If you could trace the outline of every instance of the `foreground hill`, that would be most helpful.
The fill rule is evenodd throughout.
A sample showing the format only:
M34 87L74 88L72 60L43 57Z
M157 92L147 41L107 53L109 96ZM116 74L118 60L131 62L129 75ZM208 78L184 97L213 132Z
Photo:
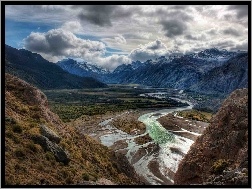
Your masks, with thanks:
M248 184L248 109L248 89L240 89L233 92L223 103L220 109L215 116L211 119L210 124L204 132L202 136L198 137L195 143L191 147L189 151L181 162L175 175L174 182L179 185L198 184L223 185L239 185Z
M70 89L75 88L87 88L106 87L106 85L100 82L93 78L87 77L80 77L69 73L65 71L58 66L46 60L40 55L36 53L33 53L27 50L22 49L18 50L7 45L5 45L5 72L16 76L32 84L41 89L62 89L66 88Z
M51 185L82 184L139 184L138 180L131 166L124 161L123 156L121 157L87 136L78 133L74 127L69 127L62 122L57 115L50 111L48 107L48 102L46 97L41 91L20 79L5 73L5 159L5 185L38 185L42 184Z

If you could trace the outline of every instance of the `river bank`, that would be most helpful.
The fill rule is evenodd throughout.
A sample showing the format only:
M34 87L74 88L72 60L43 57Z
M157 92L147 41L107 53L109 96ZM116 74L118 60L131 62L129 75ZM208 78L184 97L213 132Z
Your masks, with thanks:
M203 131L208 126L201 122L194 123L191 121L176 115L176 111L186 110L192 108L192 103L190 106L184 107L175 107L167 109L156 110L132 110L120 112L113 114L107 114L100 116L92 117L88 119L84 117L79 120L74 122L74 126L78 126L81 132L87 134L102 144L110 148L117 153L125 155L130 163L134 168L136 172L145 184L156 185L173 185L173 178L179 163L196 139Z

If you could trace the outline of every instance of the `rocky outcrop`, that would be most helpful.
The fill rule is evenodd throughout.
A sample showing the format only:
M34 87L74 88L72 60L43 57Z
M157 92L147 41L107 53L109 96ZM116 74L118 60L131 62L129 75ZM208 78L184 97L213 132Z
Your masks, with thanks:
M42 147L45 151L49 151L52 152L56 159L56 160L65 164L68 164L70 160L70 158L68 152L63 149L58 145L55 143L51 141L46 137L45 136L41 136L37 135L39 136L33 136L32 138L34 142L42 146Z
M223 177L228 177L233 174L237 176L237 172L241 172L243 168L248 169L248 89L240 89L235 91L226 99L217 113L212 119L208 128L204 132L202 136L198 137L195 143L191 147L189 151L180 164L178 170L175 175L174 184L180 185L199 184L210 183L215 179L212 178L219 178L215 180L222 181L222 184L226 185L233 184L246 184L246 173L242 175L244 176L243 182L229 182L232 178L222 180ZM225 176L227 172L229 172L229 176ZM213 181L212 184L216 184Z
M46 125L42 124L40 126L40 131L43 136L46 137L53 142L58 143L59 143L61 139L53 130L49 129Z

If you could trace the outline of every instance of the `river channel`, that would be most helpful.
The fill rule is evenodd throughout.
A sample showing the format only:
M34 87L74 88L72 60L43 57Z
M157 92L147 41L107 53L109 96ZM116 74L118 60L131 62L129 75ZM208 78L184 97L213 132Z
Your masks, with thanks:
M115 118L111 118L100 123L99 125L100 127L99 132L91 134L89 135L93 137L98 138L103 145L113 148L116 152L123 151L128 159L128 160L135 169L136 172L142 179L146 184L155 185L172 185L174 175L178 168L179 163L186 153L187 153L194 141L188 138L177 135L176 136L176 132L170 132L165 129L157 120L161 117L173 112L191 109L193 105L189 102L178 99L175 99L189 104L189 106L183 107L177 107L168 109L164 109L145 114L139 117L138 120L144 123L146 127L145 133L138 135L131 135L124 132L118 129L109 123ZM136 138L141 137L148 134L152 139L153 141L142 144L137 144L135 141ZM119 117L130 112L124 112L123 114L118 115ZM186 132L191 132L184 129L182 130ZM192 133L198 136L198 133Z

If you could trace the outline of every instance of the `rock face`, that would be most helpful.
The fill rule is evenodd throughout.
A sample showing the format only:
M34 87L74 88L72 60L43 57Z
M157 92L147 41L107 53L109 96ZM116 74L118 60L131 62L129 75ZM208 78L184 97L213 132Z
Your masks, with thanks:
M248 89L239 89L235 91L226 99L217 113L212 119L208 128L204 132L202 136L198 137L195 143L191 147L188 153L181 162L174 178L174 184L180 185L199 184L203 184L213 180L223 181L218 184L230 185L228 184L246 184L246 174L243 174L244 177L243 182L234 182L235 178L223 179L223 177L227 177L238 174L234 172L240 172L243 170L248 169ZM233 179L234 183L229 181ZM212 184L216 184L216 182L212 182Z

